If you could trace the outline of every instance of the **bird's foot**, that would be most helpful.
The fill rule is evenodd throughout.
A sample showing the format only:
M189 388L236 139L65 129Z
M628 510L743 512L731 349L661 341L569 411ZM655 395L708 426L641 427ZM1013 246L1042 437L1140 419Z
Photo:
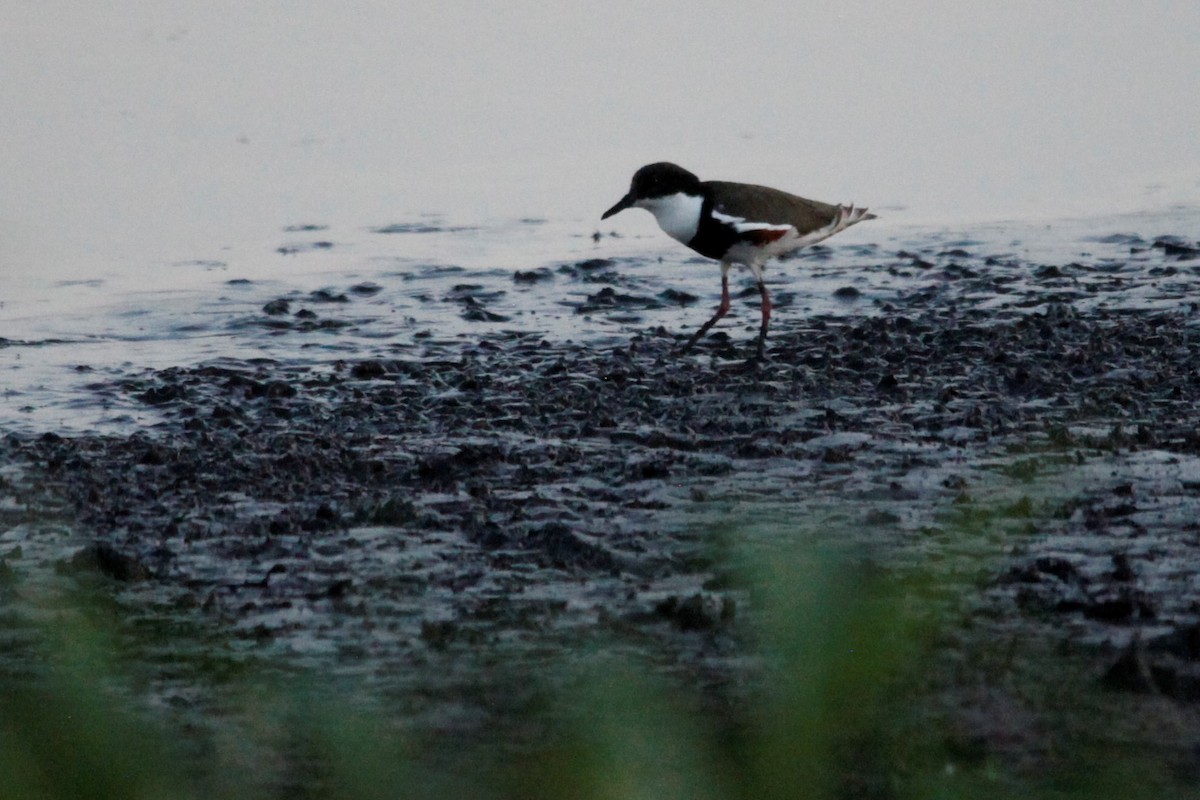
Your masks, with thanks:
M674 350L674 354L680 356L687 355L699 341L706 331L702 330L689 337L686 342Z
M756 345L754 353L748 360L754 362L763 363L767 360L765 352L765 336L759 336L756 342Z

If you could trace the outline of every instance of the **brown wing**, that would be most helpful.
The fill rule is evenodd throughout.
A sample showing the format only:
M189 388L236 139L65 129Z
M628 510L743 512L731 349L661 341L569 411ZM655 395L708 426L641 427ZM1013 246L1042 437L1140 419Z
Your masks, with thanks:
M735 214L753 222L761 222L777 225L789 224L794 226L801 236L825 226L834 220L838 206L804 198L764 186L717 181L708 181L704 185L718 190L741 210ZM718 204L714 204L715 210L722 213L730 213Z

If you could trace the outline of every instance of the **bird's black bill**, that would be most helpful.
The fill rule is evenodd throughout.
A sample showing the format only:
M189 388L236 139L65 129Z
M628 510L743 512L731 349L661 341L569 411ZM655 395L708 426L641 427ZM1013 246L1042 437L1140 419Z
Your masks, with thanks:
M605 219L621 211L631 207L633 205L634 199L631 193L626 195L612 207L605 212L604 213L601 218Z

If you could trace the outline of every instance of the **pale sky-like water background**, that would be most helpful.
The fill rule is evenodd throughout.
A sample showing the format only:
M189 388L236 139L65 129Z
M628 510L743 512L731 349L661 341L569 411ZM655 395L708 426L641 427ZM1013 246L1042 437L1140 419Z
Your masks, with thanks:
M592 243L601 212L625 192L631 171L650 160L672 159L705 177L764 183L823 200L869 205L881 219L841 235L837 242L897 244L983 225L1000 239L1021 238L1066 218L1085 219L1070 234L1144 226L1141 233L1195 233L1200 194L1200 8L1194 0L964 3L939 0L776 3L541 3L93 2L8 0L0 17L0 338L68 338L54 355L37 358L59 370L74 362L150 365L217 355L229 342L189 351L187 330L204 330L201 298L216 299L231 278L278 288L308 289L340 280L375 280L408 264L453 264L470 271L527 269L595 256L660 254L680 264L689 254L658 232L649 214L628 213L603 224L625 236ZM326 253L282 258L275 249L303 237L284 228L316 223L336 246ZM395 223L470 228L436 235L379 236L370 230ZM28 382L34 353L8 351L8 360L10 388ZM715 270L689 266L705 304L716 289Z

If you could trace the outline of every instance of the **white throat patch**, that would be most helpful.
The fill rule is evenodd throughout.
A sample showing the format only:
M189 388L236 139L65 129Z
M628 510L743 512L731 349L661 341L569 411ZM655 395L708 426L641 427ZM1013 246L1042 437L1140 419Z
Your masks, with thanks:
M663 197L642 198L633 205L648 210L653 213L661 229L673 238L686 245L695 237L698 229L703 201L703 197L682 193L677 193Z

